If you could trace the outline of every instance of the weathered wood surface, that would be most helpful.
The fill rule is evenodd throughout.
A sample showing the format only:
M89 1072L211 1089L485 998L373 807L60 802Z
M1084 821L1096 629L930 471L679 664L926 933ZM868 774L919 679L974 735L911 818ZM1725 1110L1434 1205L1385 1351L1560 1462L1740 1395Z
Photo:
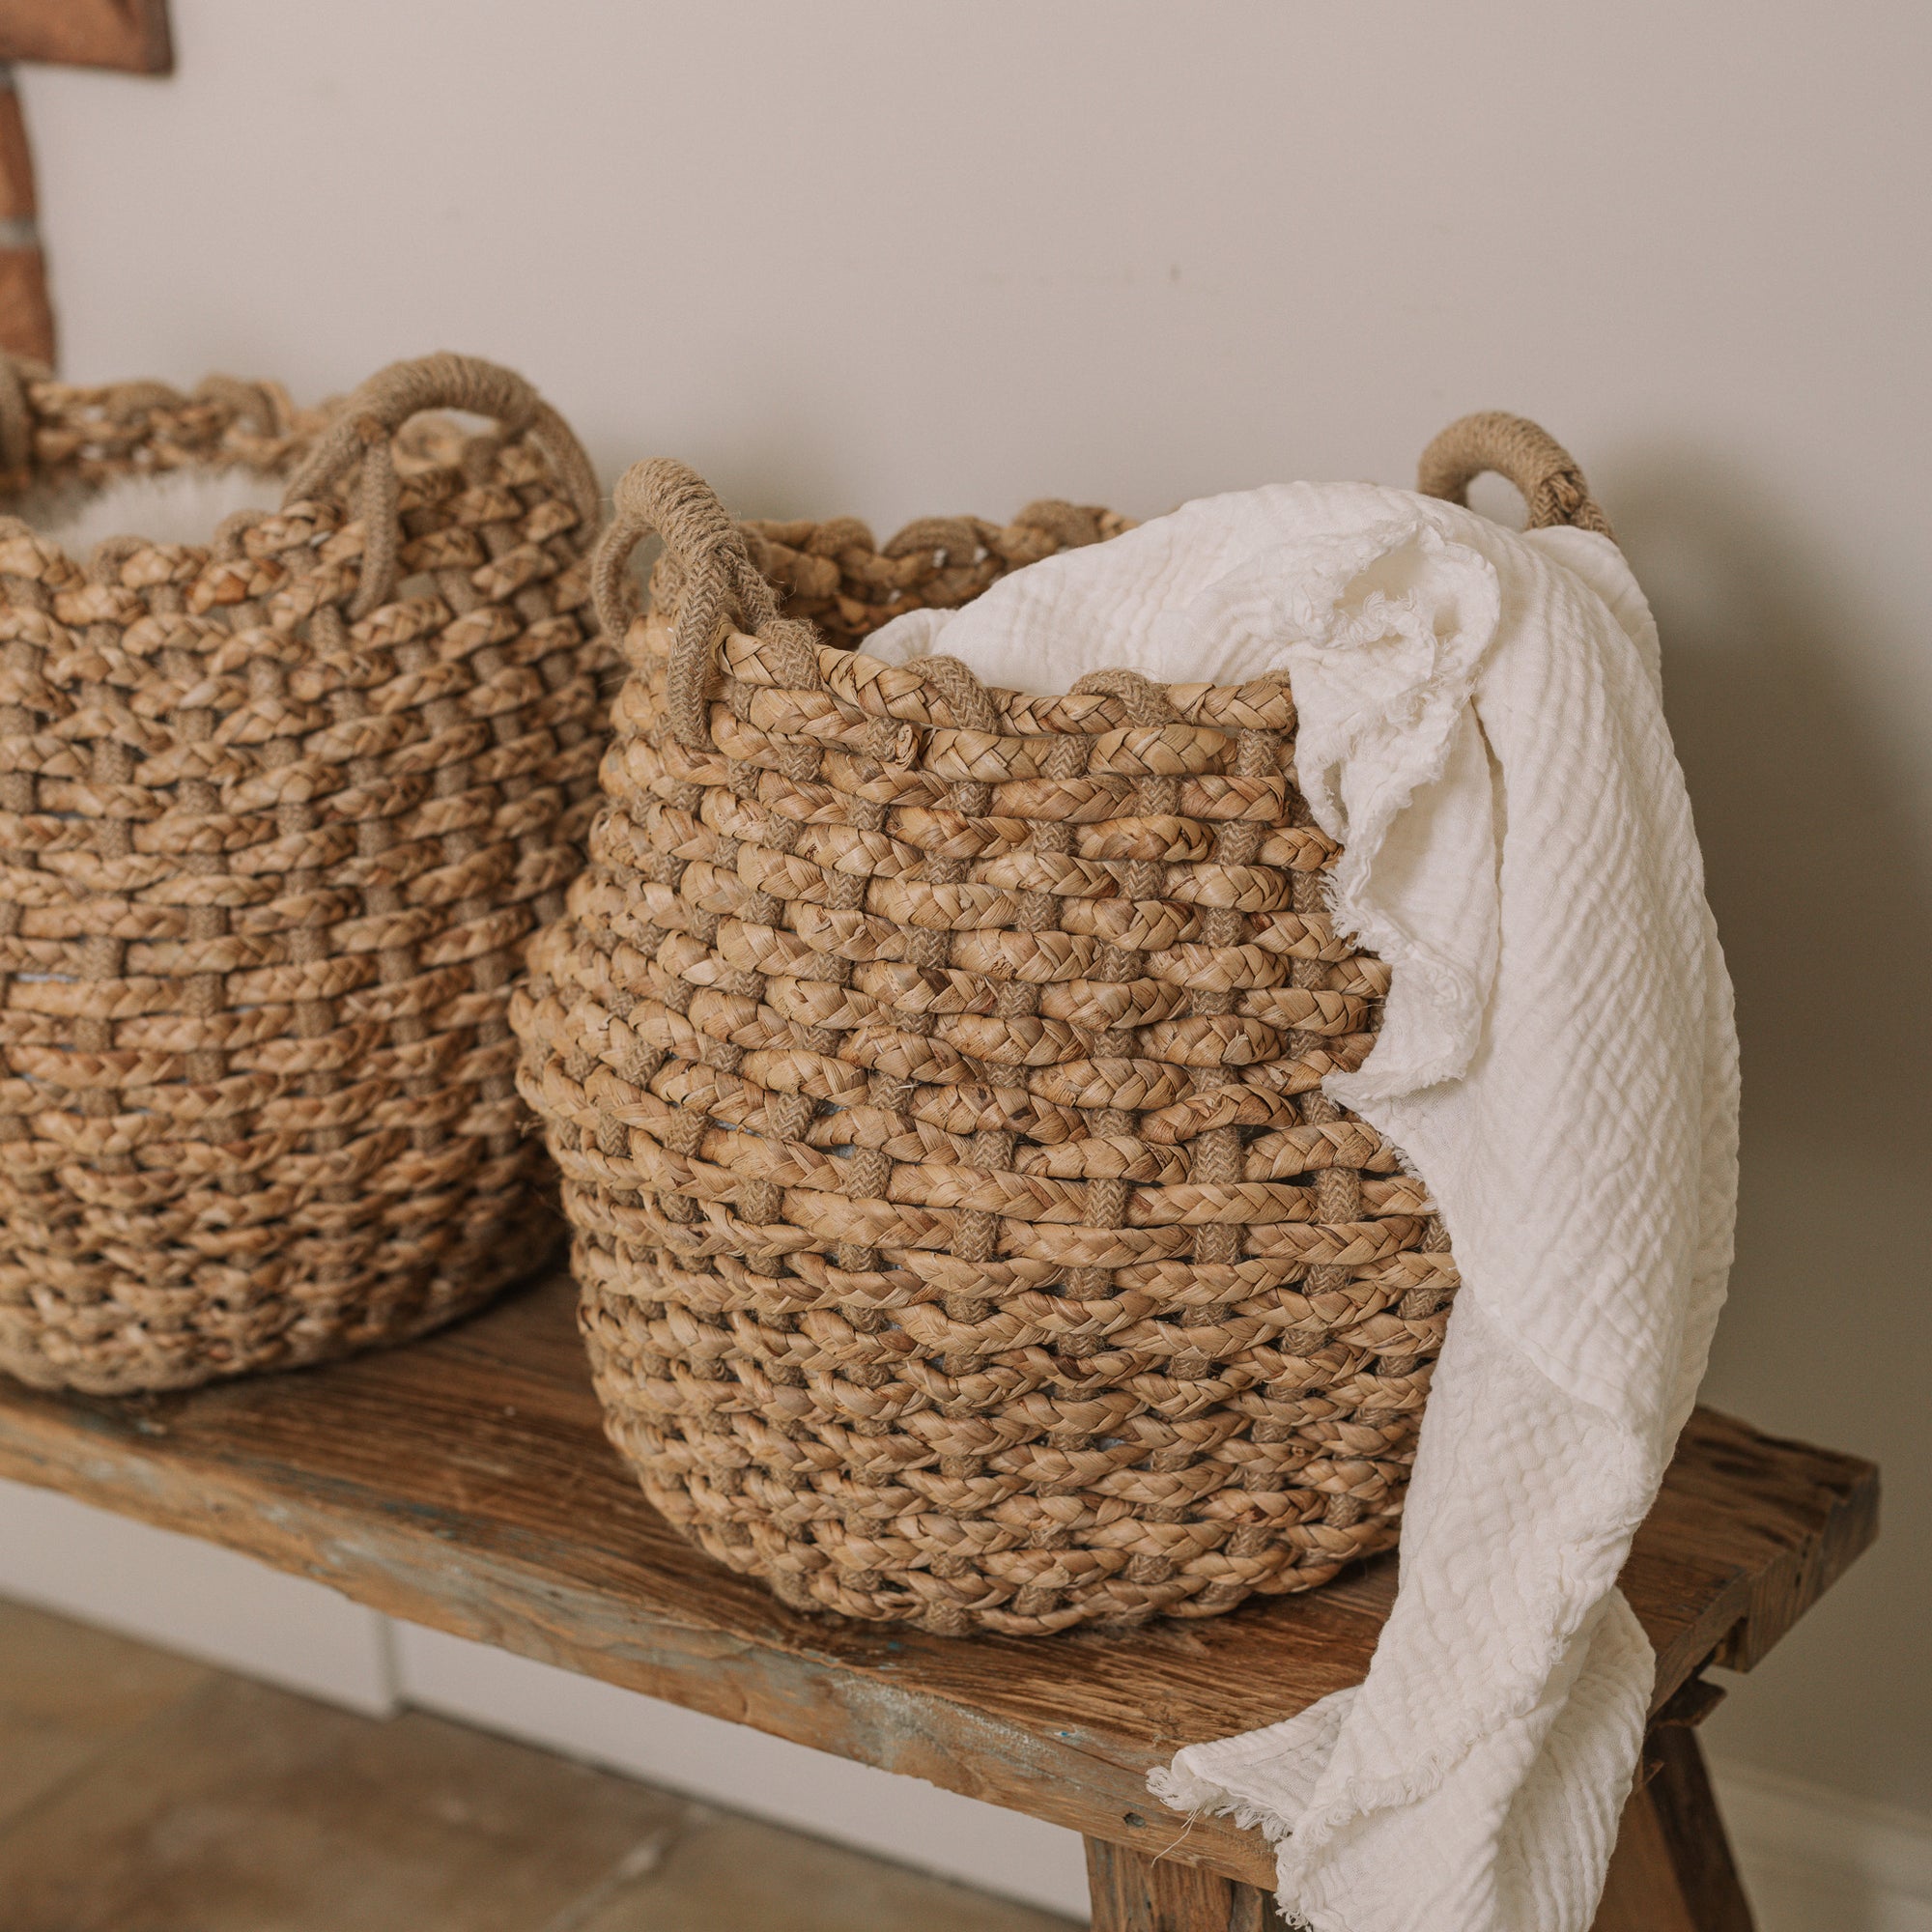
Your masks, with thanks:
M384 1610L1072 1827L1083 1833L1265 1887L1273 1861L1258 1835L1203 1818L1185 1831L1145 1793L1144 1773L1181 1745L1284 1718L1362 1676L1395 1587L1388 1559L1315 1593L1116 1637L1089 1631L1047 1638L947 1637L804 1616L708 1561L665 1527L604 1440L571 1313L567 1279L560 1276L425 1343L328 1368L124 1403L35 1394L0 1380L0 1473L244 1550ZM1715 1652L1747 1668L1875 1534L1877 1472L1862 1461L1767 1437L1727 1417L1700 1411L1625 1575L1625 1588L1660 1652L1659 1704Z
M1092 1932L1264 1932L1269 1920L1280 1925L1262 1889L1204 1869L1146 1855L1092 1836L1085 1841L1092 1909Z

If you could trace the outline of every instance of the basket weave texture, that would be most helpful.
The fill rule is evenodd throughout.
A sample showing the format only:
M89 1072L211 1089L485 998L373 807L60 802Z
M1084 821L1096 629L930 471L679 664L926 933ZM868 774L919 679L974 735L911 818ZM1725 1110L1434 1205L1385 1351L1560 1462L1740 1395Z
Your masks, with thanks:
M801 615L849 639L912 604L963 602L1010 566L1122 526L1096 512L1037 504L1010 526L923 524L879 551L860 524L734 526L692 471L656 462L627 475L596 566L600 603L631 664L602 778L610 799L565 918L537 936L512 1018L526 1047L520 1078L562 1171L583 1324L609 1432L661 1512L718 1559L762 1577L789 1604L961 1634L1222 1613L1252 1594L1308 1589L1393 1541L1430 1374L1458 1277L1442 1228L1393 1147L1320 1091L1327 1071L1359 1065L1374 1041L1388 972L1334 931L1321 876L1336 855L1293 783L1294 703L1285 683L1156 688L1133 673L1102 672L1063 696L992 691L947 658L899 667L825 644ZM622 562L647 528L665 535L649 614L623 626Z
M575 438L517 376L446 355L393 367L329 412L294 412L278 389L216 379L188 398L153 383L77 390L13 364L0 373L0 460L12 493L64 492L137 471L242 464L287 481L282 509L231 516L205 547L111 538L81 562L13 516L0 519L0 1366L30 1382L109 1392L180 1386L241 1371L295 1365L418 1333L475 1304L542 1259L554 1236L539 1196L543 1163L516 1095L506 1002L521 945L579 868L604 739L600 682L611 656L590 613L586 552L597 523L597 487ZM446 407L497 417L497 430L474 436L417 412Z

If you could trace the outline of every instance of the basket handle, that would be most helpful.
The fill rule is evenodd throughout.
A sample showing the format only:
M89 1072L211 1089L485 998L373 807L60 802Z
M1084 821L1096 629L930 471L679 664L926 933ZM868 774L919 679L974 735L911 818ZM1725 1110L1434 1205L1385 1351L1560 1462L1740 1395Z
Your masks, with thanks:
M392 364L372 376L349 399L336 419L291 476L284 497L284 506L316 495L358 461L357 507L366 528L359 586L349 614L357 620L388 599L396 578L399 547L398 488L391 439L412 417L426 411L456 410L495 418L508 435L528 433L550 463L586 526L594 528L601 501L595 474L581 443L559 414L520 375L487 360L444 352Z
M622 475L613 493L614 513L592 560L592 590L601 627L613 640L621 640L638 606L627 565L639 542L656 532L684 578L666 685L666 709L675 736L695 753L711 752L707 694L718 625L728 617L768 645L770 668L793 689L819 691L826 687L818 660L819 635L810 621L781 616L778 593L754 561L743 532L703 478L675 459L655 459L636 464ZM976 671L955 657L936 653L904 666L943 700L958 726L990 733L1000 730L1000 711ZM1080 680L1074 693L1099 692L1120 697L1133 723L1168 723L1176 714L1156 688L1134 672L1100 672Z
M717 628L727 617L777 649L775 668L797 689L822 690L815 630L806 621L781 617L777 594L752 558L743 534L709 485L687 465L661 457L632 465L613 491L613 517L597 547L592 567L592 590L601 626L613 641L621 640L637 606L626 565L639 543L655 531L686 578L667 677L666 707L674 735L692 752L710 751L706 696Z
M1560 443L1530 420L1499 411L1469 414L1449 425L1431 441L1419 461L1417 489L1420 493L1460 504L1465 503L1467 486L1474 477L1490 470L1501 475L1520 492L1528 507L1527 528L1568 526L1614 537L1609 522L1592 497L1582 471Z

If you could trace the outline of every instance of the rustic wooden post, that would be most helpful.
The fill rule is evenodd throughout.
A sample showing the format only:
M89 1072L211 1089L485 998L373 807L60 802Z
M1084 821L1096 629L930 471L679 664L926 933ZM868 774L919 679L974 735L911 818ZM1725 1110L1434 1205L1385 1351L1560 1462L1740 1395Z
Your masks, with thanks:
M32 159L11 64L0 61L0 349L51 366L54 353L54 332L39 230Z
M1663 1723L1645 1741L1644 1777L1627 1803L1594 1932L1753 1932L1753 1918L1736 1869L1694 1729L1687 1723Z
M1184 1864L1088 1835L1085 1840L1093 1917L1093 1932L1262 1932L1270 1919L1265 1894L1256 1888Z
M38 216L33 160L12 68L16 61L104 67L147 73L169 72L173 60L165 0L0 0L0 350L52 367L56 338Z
M1627 1804L1594 1932L1754 1932L1754 1920L1735 1866L1694 1728L1722 1693L1693 1676L1666 1705L1645 1741L1638 1781ZM1262 1889L1089 1835L1086 1845L1094 1932L1261 1932L1281 1922Z

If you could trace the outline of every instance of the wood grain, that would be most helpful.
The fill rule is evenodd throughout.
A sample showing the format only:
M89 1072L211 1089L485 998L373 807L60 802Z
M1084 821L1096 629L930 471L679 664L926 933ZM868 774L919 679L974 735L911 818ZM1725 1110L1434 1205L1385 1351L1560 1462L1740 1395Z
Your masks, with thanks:
M37 198L33 162L19 99L4 70L0 68L0 351L52 366L55 346L54 326L37 222Z
M0 219L10 224L35 221L38 212L34 166L18 95L5 70L0 70Z
M1144 1775L1180 1745L1280 1719L1362 1677L1395 1588L1388 1559L1315 1593L1121 1635L1080 1631L1050 1638L952 1637L801 1615L703 1557L663 1524L604 1440L562 1275L411 1349L312 1371L122 1403L33 1393L0 1381L0 1473L244 1550L386 1611L1066 1825L1086 1834L1265 1888L1273 1861L1259 1836L1204 1817L1176 1838L1177 1821L1146 1795ZM1747 1667L1874 1534L1877 1480L1868 1463L1760 1435L1741 1422L1700 1411L1626 1572L1626 1589L1660 1652L1659 1705L1746 1621L1732 1655Z
M44 262L40 248L0 247L0 351L49 366L54 355L54 329Z
M0 0L0 59L100 67L145 73L163 73L173 71L173 53L166 0Z
M1592 1932L1753 1932L1753 1918L1732 1858L1694 1730L1682 1724L1658 1727L1644 1743L1648 1778L1632 1794L1622 1820L1604 1896Z
M1194 1866L1181 1865L1091 1837L1085 1840L1094 1932L1263 1932L1269 1916L1263 1890Z

